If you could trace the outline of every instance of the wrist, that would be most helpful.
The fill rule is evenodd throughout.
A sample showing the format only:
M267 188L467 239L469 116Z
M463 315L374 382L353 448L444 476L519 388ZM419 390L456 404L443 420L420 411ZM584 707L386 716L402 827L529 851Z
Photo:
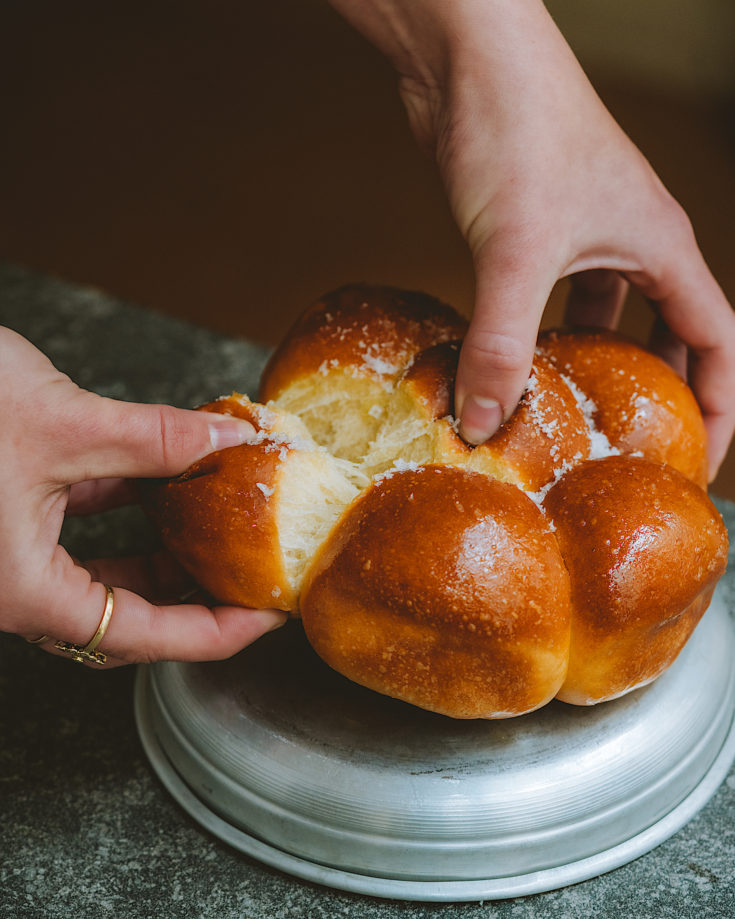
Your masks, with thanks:
M389 59L399 75L399 88L414 135L427 152L437 155L437 140L460 112L465 120L501 125L505 118L516 118L519 94L533 107L536 96L547 97L550 73L557 74L560 85L571 68L579 72L579 66L541 0L369 0L330 0L330 4Z
M389 59L401 77L429 86L446 85L449 68L455 60L506 51L510 44L516 52L525 45L536 42L535 36L548 29L551 21L542 0L419 0L329 0L330 4Z

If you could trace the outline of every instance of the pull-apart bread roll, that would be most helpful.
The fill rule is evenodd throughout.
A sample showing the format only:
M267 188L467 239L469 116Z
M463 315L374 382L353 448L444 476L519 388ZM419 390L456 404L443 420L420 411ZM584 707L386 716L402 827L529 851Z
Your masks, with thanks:
M463 337L467 326L466 320L450 307L424 294L390 288L351 285L326 295L300 317L273 355L262 375L260 397L263 402L277 401L281 408L300 416L319 443L326 443L335 455L351 459L362 457L384 419L395 381L418 352L433 344Z
M704 488L707 484L706 436L700 411L690 389L677 373L656 356L634 345L624 337L608 331L585 330L570 332L551 331L540 336L539 349L591 402L594 423L614 447L626 454L640 452L649 459L670 465Z
M619 455L584 463L564 475L548 492L543 505L553 526L571 581L572 633L568 671L558 698L577 704L591 704L618 696L654 680L674 661L709 604L715 585L727 562L727 536L721 518L702 490L673 468L636 457Z
M453 384L466 321L451 308L424 294L355 284L327 295L305 312L273 355L261 379L261 405L235 393L202 407L248 419L257 430L253 442L211 454L174 479L146 483L142 496L167 546L205 589L222 602L287 610L301 616L308 639L323 659L345 676L379 692L455 718L503 718L530 712L554 698L583 706L618 697L655 679L673 662L703 614L727 562L727 532L705 491L705 437L700 412L687 385L659 359L616 333L559 331L542 335L525 393L513 415L487 443L472 448L459 437L453 412Z
M305 565L340 513L355 498L367 480L353 464L335 457L315 443L297 416L250 402L247 397L236 394L201 407L205 411L227 414L247 420L257 429L255 441L205 456L177 478L146 483L143 489L144 505L157 525L166 546L206 590L223 603L295 611Z
M428 709L461 718L498 718L522 714L546 704L558 691L566 674L570 628L570 581L555 538L539 507L517 488L484 475L450 466L427 465L379 476L352 505L319 550L308 572L302 599L302 615L307 636L318 654L337 671L372 689Z

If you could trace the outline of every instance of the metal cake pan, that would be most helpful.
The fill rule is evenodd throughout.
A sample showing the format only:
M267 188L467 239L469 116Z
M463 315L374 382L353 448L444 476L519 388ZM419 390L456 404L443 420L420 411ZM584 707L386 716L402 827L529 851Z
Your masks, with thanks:
M370 692L333 673L311 650L297 622L269 635L229 661L205 664L157 663L140 669L136 690L136 713L140 736L151 763L170 793L200 824L231 845L276 868L336 888L383 897L440 901L502 898L550 890L596 876L642 855L682 827L713 795L735 757L735 634L723 591L718 591L708 612L674 665L652 685L612 702L585 709L554 702L533 714L502 721L455 721Z

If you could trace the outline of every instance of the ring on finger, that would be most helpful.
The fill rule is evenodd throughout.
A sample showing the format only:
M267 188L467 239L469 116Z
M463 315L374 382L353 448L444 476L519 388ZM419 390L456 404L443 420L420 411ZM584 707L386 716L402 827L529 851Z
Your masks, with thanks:
M114 592L112 587L105 585L106 593L106 600L103 614L96 632L88 644L84 646L64 641L57 641L54 646L58 650L70 655L74 661L81 663L89 662L101 665L106 663L107 657L103 652L96 650L103 639L111 620L114 607Z

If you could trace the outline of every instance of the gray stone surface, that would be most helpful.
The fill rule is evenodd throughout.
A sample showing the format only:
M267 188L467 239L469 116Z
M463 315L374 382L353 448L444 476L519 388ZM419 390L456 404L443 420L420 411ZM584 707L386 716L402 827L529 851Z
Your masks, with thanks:
M199 828L170 799L150 770L138 740L132 714L133 670L128 668L100 674L43 653L12 636L2 635L0 647L0 919L50 919L121 916L131 919L211 917L218 919L334 919L347 916L356 919L532 919L587 919L592 916L652 919L735 916L735 770L700 814L689 825L648 855L605 876L558 891L514 900L469 904L424 904L384 901L330 890L280 874L228 848ZM8 266L0 267L0 323L22 332L81 385L113 397L191 405L232 389L253 393L266 355L262 348L236 341L116 301L98 291L81 289ZM152 538L139 514L121 511L69 527L64 538L73 552L121 553L149 545ZM735 505L719 502L732 535L735 531ZM735 588L730 571L727 587Z

